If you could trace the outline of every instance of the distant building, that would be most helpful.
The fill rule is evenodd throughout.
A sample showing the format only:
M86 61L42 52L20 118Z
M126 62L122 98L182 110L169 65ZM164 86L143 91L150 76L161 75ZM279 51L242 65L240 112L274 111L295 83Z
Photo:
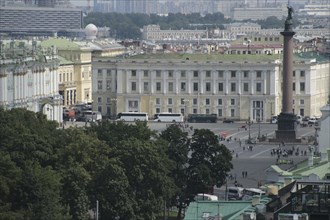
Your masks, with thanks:
M143 27L143 33L142 35L144 40L153 41L155 42L165 40L195 40L199 39L204 38L207 36L207 30L161 30L159 25L148 25Z
M13 33L17 32L22 33L26 32L29 33L55 33L61 31L69 31L78 30L82 28L83 21L82 18L82 13L80 10L69 8L57 8L35 7L28 7L25 6L21 7L0 7L0 13L1 17L0 22L0 32Z
M61 84L60 94L63 95L66 104L79 103L83 102L84 103L92 102L92 85L91 81L92 77L91 66L91 59L92 51L90 47L87 43L83 42L74 42L67 39L53 38L49 39L41 42L42 47L50 48L53 46L57 47L58 53L63 59L59 61L62 61L61 67L64 68L66 67L67 71L61 71L59 76ZM71 75L70 68L66 65L73 65L73 72Z
M255 8L241 7L239 8L234 8L233 11L232 19L237 21L248 20L264 20L268 17L274 16L279 19L282 19L286 14L286 9L281 7L279 8L273 8L269 7L265 8L259 7L261 8Z
M181 112L185 115L193 113L215 113L220 118L230 118L236 120L247 120L249 117L254 120L268 121L272 115L277 115L281 110L281 82L282 62L278 55L217 55L195 54L158 54L154 55L139 55L124 59L113 59L105 57L96 57L93 61L93 92L94 108L106 115L127 111L138 111L147 112L151 115L161 112ZM330 90L328 83L330 79L329 69L330 65L329 60L321 56L301 54L295 57L294 66L294 113L305 116L320 115L319 108L326 103Z

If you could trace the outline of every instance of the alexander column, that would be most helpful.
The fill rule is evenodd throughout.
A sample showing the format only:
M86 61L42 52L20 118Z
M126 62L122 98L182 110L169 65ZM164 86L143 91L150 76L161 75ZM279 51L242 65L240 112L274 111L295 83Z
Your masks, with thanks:
M288 16L285 22L285 30L280 34L284 36L283 61L283 77L282 100L282 111L278 117L278 129L276 132L276 141L296 142L298 141L296 137L296 116L293 112L293 37L295 33L292 29L293 25L292 19L293 9L292 7L288 7Z

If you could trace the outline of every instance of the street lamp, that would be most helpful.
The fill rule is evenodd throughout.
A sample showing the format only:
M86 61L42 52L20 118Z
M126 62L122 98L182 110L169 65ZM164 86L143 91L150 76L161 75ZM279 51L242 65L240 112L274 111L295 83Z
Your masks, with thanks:
M117 98L111 98L111 102L113 103L111 108L111 112L112 116L111 116L113 120L115 120L117 113L117 108L116 104L117 102Z
M251 137L251 135L250 128L253 123L250 119L250 117L249 117L247 122L245 123L248 125L248 129L249 135L247 143L250 144L252 144Z

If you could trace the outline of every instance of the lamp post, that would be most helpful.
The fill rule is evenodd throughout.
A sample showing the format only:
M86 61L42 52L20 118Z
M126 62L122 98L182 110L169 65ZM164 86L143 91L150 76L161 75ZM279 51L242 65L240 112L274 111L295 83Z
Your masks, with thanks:
M111 102L113 103L111 108L111 112L112 116L111 116L113 120L115 120L117 113L117 108L116 104L117 102L117 98L111 98Z
M248 133L249 137L248 135L248 141L247 142L248 144L252 144L251 137L251 135L250 128L253 123L250 119L250 117L249 117L247 122L246 123L248 126Z

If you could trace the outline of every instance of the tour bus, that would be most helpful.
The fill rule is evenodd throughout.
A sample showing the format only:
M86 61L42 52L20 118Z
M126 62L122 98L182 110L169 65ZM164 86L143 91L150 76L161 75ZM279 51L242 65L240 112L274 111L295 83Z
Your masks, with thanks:
M89 111L83 111L82 114L86 121L91 122L99 121L102 120L102 114L100 112L96 111L92 111L88 110Z
M138 121L148 121L148 114L144 112L122 112L118 114L116 120L119 121L131 122Z
M254 197L252 196L258 195L256 196L261 196L265 195L265 191L255 188L245 188L243 191L243 195L242 200L246 200L245 201L250 200Z
M157 122L184 122L184 118L182 114L180 113L176 113L166 112L164 113L160 113L155 115L155 117L154 121Z
M217 121L217 114L189 114L188 117L187 121L191 123L216 123Z

